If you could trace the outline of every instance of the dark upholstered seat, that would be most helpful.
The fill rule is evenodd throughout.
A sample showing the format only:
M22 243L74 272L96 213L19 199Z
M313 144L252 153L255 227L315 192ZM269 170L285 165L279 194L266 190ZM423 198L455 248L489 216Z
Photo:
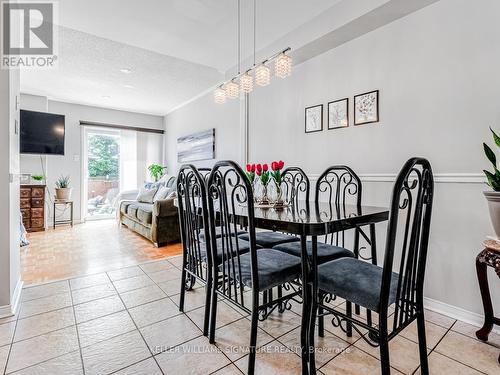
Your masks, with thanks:
M354 258L343 258L337 260L331 261L318 266L318 285L321 290L330 293L376 312L379 312L380 306L380 296L383 268L371 264ZM393 272L389 297L389 305L393 304L396 298L398 279L398 274Z
M317 247L317 254L318 264L320 264L333 260L341 258L348 257L352 258L355 255L350 250L340 247L318 242ZM275 249L301 258L301 245L300 241L298 242L294 242L281 244L273 247ZM312 256L312 242L307 240L307 251L309 256Z
M221 236L221 229L220 227L216 227L216 238L220 238ZM205 234L203 230L199 232L201 233L200 234L199 237L201 241L205 241ZM246 233L244 230L238 230L236 234L238 236ZM231 228L231 230L234 230L234 228Z
M290 255L273 249L264 248L257 251L257 257L259 281L259 291L263 291L296 279L299 277L301 270L301 262L299 258ZM252 287L251 272L251 263L250 252L240 256L241 272L241 281L245 286ZM231 267L228 260L225 264L226 267Z
M239 252L242 253L247 253L250 249L250 245L248 241L243 241L245 240L238 239L238 244ZM216 241L217 243L217 264L221 264L223 255L222 245L222 241L219 237ZM207 257L206 252L206 247L205 243L200 243L200 252L203 260L206 261ZM235 245L236 247L236 241L232 241L234 247ZM233 248L233 253L236 253L236 248ZM228 250L225 250L226 252L226 257L227 259ZM227 249L227 243L226 245L226 249Z
M139 222L144 225L149 226L152 224L153 210L153 205L148 203L143 203L132 201L127 201L121 203L120 209L123 214L126 214L133 219Z
M299 238L294 236L289 235L277 232L266 231L264 232L256 232L256 244L266 248L271 248L277 245L284 243L290 242L299 241ZM245 233L238 236L245 241L249 241L249 237L248 233Z

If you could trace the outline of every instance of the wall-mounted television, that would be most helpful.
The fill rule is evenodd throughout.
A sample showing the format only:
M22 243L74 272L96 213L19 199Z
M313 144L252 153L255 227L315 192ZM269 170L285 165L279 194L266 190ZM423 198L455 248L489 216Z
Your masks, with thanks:
M21 154L37 154L64 155L65 149L65 116L63 115L40 112L20 110L20 150Z

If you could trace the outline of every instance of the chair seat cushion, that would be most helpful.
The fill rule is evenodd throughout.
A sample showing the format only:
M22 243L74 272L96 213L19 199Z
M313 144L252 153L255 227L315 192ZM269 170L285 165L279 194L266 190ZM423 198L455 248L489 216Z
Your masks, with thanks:
M220 238L216 240L217 244L217 257L216 264L222 264L223 254L222 239ZM238 239L238 247L240 254L247 253L250 249L250 242ZM200 252L203 260L206 261L207 259L206 249L206 245L203 241L200 244ZM236 254L237 249L236 248L236 241L233 240L232 242L233 248L233 252L232 250L233 255ZM226 260L228 256L228 251L227 246L224 248Z
M375 265L353 258L343 258L325 263L318 266L318 285L321 290L328 292L376 312L380 311L380 297L383 269ZM398 274L392 272L391 287L389 295L389 306L395 302L398 282Z
M354 258L354 254L350 250L340 247L318 242L317 247L317 255L318 263L321 264L333 260L346 257ZM292 242L278 245L273 247L275 249L301 258L301 242ZM307 240L307 252L309 256L312 256L312 242Z
M221 231L221 227L216 227L216 238L220 238L222 236ZM204 230L201 230L200 233L199 237L201 241L205 241L205 235ZM238 230L236 233L237 237L238 236L241 234L245 234L246 232L243 230ZM230 230L234 230L233 226Z
M263 291L296 279L298 278L301 272L301 259L276 250L267 248L263 248L257 251L257 256L259 284L259 291ZM248 287L252 288L251 267L251 253L247 253L240 256L241 273L242 283ZM233 276L232 267L227 260L225 266Z
M277 245L284 243L290 242L299 241L299 238L294 236L289 235L277 232L267 231L262 232L256 232L256 243L262 247L271 248ZM244 240L249 241L249 233L245 233L238 236Z

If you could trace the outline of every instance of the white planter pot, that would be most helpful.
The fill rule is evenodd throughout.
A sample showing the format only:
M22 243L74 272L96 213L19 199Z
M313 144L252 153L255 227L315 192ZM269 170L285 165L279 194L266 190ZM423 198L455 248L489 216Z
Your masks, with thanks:
M500 238L500 192L490 191L485 191L484 194L488 202L490 217L493 226L496 234L497 238Z
M55 189L56 193L56 199L61 200L70 200L71 198L72 188L57 188Z

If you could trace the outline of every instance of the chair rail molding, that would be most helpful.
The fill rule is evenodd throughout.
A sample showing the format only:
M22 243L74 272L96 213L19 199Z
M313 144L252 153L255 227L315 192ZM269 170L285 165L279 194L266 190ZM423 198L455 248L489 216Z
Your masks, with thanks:
M434 181L437 183L454 183L481 184L486 183L486 179L482 173L434 173ZM398 174L392 173L363 173L358 175L363 182L394 182ZM309 175L310 180L314 181L318 179L320 175L318 173Z

